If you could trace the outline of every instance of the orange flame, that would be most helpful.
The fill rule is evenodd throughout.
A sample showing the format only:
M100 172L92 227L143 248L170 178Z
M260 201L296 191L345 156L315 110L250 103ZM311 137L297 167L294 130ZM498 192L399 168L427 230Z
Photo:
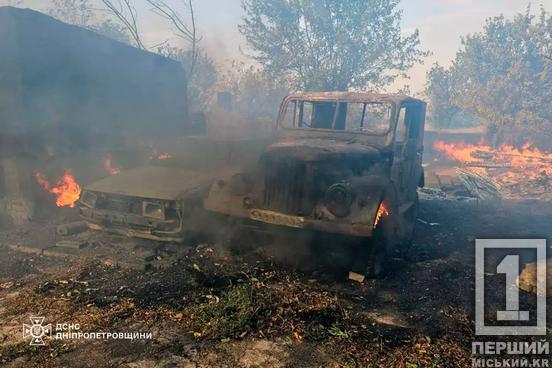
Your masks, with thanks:
M373 227L376 228L383 216L388 216L389 214L389 212L385 206L383 202L381 202L378 208L374 222Z
M442 141L436 141L433 146L435 150L444 153L449 159L457 161L464 165L469 166L471 170L481 172L490 176L503 188L511 187L534 180L540 180L548 176L552 177L552 153L545 152L533 147L531 143L524 144L521 148L517 148L510 145L503 145L497 148L482 144L480 145L474 145L461 142L446 143Z
M109 156L107 157L106 157L103 163L103 165L106 171L110 173L110 175L115 175L120 173L122 171L118 168L113 166L112 159L112 158L113 157Z
M162 160L172 158L172 154L168 153L163 153L158 156L159 161L160 160Z
M476 145L468 144L463 142L459 142L447 143L443 141L435 141L433 145L435 150L446 154L448 158L459 162L464 163L470 162L475 160L479 161L479 158L474 157L474 153L478 151L487 153L491 153L491 147L484 145L474 146Z
M442 141L436 141L434 144L434 149L445 154L450 159L466 164L481 163L489 160L496 164L522 171L529 176L533 176L542 173L552 175L552 153L543 152L537 148L533 148L529 142L518 149L510 145L503 145L495 149L487 145L473 145L462 142L446 143Z
M81 188L69 170L66 170L63 176L57 180L55 187L48 181L44 174L37 172L34 175L39 185L44 189L55 196L56 200L56 205L59 207L67 206L73 208L80 197L81 192Z

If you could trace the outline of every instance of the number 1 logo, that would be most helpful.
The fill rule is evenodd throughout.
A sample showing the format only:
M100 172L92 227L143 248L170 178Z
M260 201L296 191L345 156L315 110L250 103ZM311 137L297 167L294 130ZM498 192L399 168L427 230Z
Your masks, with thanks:
M475 323L476 335L546 335L546 239L476 239L475 294L475 311L476 318ZM505 291L506 290L505 310L497 310L496 315L496 321L490 326L485 323L485 262L489 253L496 249L508 250L509 252L496 267L496 272L506 275ZM537 305L535 311L519 310L519 289L516 282L520 272L520 260L519 251L529 249L536 250L537 260L536 284L537 288ZM507 324L501 325L497 322L510 322L514 321L527 323L530 319L530 314L536 317L536 325L517 325L513 326Z

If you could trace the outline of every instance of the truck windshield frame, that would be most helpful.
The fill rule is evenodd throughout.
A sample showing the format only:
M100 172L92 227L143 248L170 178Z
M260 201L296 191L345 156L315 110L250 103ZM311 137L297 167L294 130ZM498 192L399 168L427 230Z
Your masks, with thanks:
M395 104L391 102L369 101L327 100L291 99L283 103L278 120L278 128L286 130L300 130L307 131L311 130L361 134L372 136L387 136L393 129L397 110ZM381 114L383 111L386 116L382 119L377 119L379 126L374 124L374 114ZM349 117L354 113L356 113L356 119ZM350 106L356 107L356 111L351 111ZM367 115L372 114L370 119Z

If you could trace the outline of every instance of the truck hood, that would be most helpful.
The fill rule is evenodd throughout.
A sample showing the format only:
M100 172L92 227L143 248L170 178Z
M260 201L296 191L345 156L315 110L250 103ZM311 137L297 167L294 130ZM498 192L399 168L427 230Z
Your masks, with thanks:
M377 148L353 141L319 138L302 138L298 139L288 139L277 142L269 146L266 154L271 157L276 158L290 158L305 161L319 161L327 159L361 159L376 160L380 158L380 152Z
M145 198L172 200L176 200L203 190L207 190L212 181L212 174L205 172L201 172L177 168L156 166L147 166L122 172L118 174L110 176L85 186L84 190L114 194Z

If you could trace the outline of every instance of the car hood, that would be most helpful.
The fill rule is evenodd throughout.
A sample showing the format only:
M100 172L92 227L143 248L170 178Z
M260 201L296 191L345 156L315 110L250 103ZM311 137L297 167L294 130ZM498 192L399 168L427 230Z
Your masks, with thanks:
M322 138L302 138L298 139L288 139L276 142L269 146L266 154L274 158L290 158L305 161L318 161L332 158L337 159L343 158L344 159L363 159L376 160L380 158L380 151L375 147L353 141Z
M208 173L176 168L156 166L148 166L125 171L105 178L88 185L83 189L92 191L138 197L145 198L172 200L180 199L198 192L202 190L207 190L212 181L212 175Z

